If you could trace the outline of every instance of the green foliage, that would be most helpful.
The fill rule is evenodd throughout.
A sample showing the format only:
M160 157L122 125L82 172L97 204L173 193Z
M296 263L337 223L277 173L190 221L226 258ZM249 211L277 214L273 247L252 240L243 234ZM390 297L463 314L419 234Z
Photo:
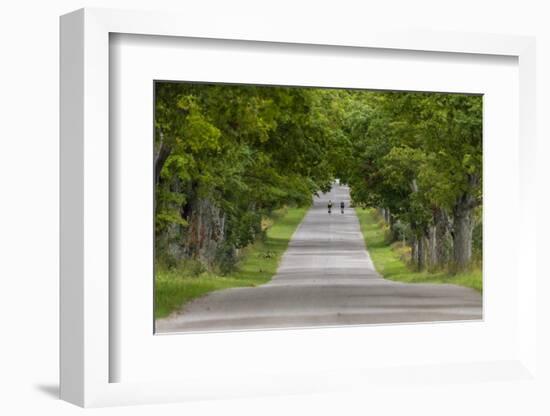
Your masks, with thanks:
M261 232L261 218L286 205L308 206L315 191L328 189L334 177L335 169L331 159L336 157L340 135L339 126L343 113L339 107L339 97L345 93L329 90L208 84L172 83L158 82L155 86L156 97L155 118L155 138L157 182L156 191L156 227L157 241L172 238L173 242L182 245L181 251L187 257L200 259L206 255L211 257L202 260L229 272L234 264L233 252L252 243ZM205 222L218 241L203 242ZM218 209L205 214L200 208L203 201ZM218 247L211 250L203 249L210 242ZM174 225L181 231L173 232Z
M450 209L465 192L475 196L477 206L481 203L481 176L482 166L481 97L453 94L427 93L376 93L364 97L369 109L364 113L351 113L347 122L349 130L355 142L354 162L348 163L349 169L347 174L354 189L354 200L369 206L387 207L396 214L408 210L407 199L414 193L421 192L424 206L431 204Z

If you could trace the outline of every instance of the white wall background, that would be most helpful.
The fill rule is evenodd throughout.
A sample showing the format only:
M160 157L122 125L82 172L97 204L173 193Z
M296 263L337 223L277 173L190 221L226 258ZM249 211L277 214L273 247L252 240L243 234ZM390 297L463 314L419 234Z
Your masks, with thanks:
M242 18L277 21L282 25L322 26L329 32L349 27L376 24L449 30L536 35L538 44L538 155L540 200L537 207L539 214L539 275L550 277L550 267L542 263L550 247L545 240L550 228L545 218L549 203L550 139L550 38L548 2L531 0L461 0L423 0L301 1L296 0L246 1L95 0L83 1L55 0L13 0L3 3L0 15L0 84L0 188L3 195L0 206L0 413L5 415L40 414L73 415L84 410L57 400L58 364L58 95L58 16L81 7L103 7L174 10L203 15L215 14L238 20ZM479 414L524 415L550 414L550 405L546 399L550 384L533 389L531 384L486 384L473 386L461 384L402 390L398 386L374 397L366 391L313 396L282 397L92 410L101 415L191 414L195 415L366 414L475 415ZM540 313L541 367L549 375L550 327L550 302L545 301L550 294L550 284L543 280L538 288Z

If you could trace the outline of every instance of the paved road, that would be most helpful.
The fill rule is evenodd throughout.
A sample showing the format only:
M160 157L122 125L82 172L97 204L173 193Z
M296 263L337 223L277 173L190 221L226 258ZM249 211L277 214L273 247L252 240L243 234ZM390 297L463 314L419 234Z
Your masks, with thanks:
M459 320L479 320L482 314L480 294L471 289L448 284L410 284L394 282L381 278L374 268L364 244L354 209L346 208L343 215L336 206L343 199L349 207L349 189L343 186L334 186L330 192L315 199L314 204L296 231L282 260L276 276L267 284L253 288L233 288L214 292L191 302L175 315L157 321L156 333L198 331L323 326ZM329 198L334 202L333 214L329 215L326 208Z

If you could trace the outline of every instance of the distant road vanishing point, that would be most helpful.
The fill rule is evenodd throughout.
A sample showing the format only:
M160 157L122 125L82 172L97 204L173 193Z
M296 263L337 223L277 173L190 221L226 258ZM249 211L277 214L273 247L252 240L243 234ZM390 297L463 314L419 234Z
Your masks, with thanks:
M349 207L350 197L348 187L335 185L330 192L315 198L313 205L296 231L282 259L276 275L269 283L257 287L235 288L216 291L190 302L180 311L156 322L156 333L162 333L303 327L461 320L478 320L482 318L482 296L472 289L449 284L411 284L395 282L384 279L376 272L365 245L354 209ZM333 201L333 211L330 216L327 211L328 199ZM345 213L341 215L339 204L343 200L346 206Z

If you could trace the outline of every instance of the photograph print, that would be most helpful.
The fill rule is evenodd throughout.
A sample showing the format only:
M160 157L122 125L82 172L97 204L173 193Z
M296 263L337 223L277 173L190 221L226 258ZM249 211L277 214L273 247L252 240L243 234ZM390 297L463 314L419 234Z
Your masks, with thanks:
M215 331L304 328L355 325L482 320L482 159L482 96L471 94L393 91L187 82L154 81L154 97L154 258L154 317L156 334Z

